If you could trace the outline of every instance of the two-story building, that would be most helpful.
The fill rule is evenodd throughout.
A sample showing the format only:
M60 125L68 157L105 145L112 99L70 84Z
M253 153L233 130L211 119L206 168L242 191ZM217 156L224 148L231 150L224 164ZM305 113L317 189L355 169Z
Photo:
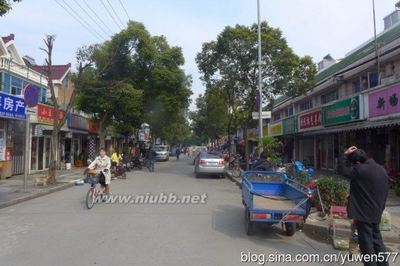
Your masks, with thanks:
M8 177L12 175L23 173L24 169L25 131L25 106L22 94L26 85L31 84L37 87L39 91L39 101L45 103L47 100L46 96L47 92L47 81L45 76L26 65L24 58L19 53L14 41L14 34L0 38L0 131L0 172L1 178Z
M400 105L399 101L400 91L400 27L399 20L390 19L391 23L386 23L389 17L400 17L400 11L397 10L385 18L385 30L377 36L376 42L373 38L347 54L342 60L334 60L329 54L319 63L315 86L304 94L294 98L283 96L276 100L269 126L269 134L281 138L284 143L284 149L287 161L294 158L313 165L319 169L335 170L337 158L346 147L353 145L363 148L381 164L387 164L396 169L400 169Z
M53 129L53 113L54 109L52 105L50 91L47 86L47 70L45 66L36 64L35 60L28 56L21 56L14 42L15 35L11 34L8 36L0 38L0 177L2 178L24 173L25 135L25 123L26 119L23 95L24 88L29 84L37 87L39 91L39 103L36 109L36 113L30 116L30 137L29 150L30 164L29 168L31 172L39 171L48 169L50 162L51 136ZM59 160L73 165L75 161L87 157L87 140L89 132L89 126L86 114L72 113L68 115L67 122L61 130L59 148ZM53 65L51 69L56 98L62 109L66 108L74 88L72 80L71 64ZM60 119L66 113L60 112ZM97 139L94 134L92 142Z

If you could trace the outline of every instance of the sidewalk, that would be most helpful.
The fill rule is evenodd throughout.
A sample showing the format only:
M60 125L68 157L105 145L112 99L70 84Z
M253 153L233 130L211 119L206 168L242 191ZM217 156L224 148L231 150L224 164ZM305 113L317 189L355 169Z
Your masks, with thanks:
M386 209L391 215L392 231L381 232L385 242L385 244L389 250L394 251L400 252L400 197L396 196L394 190L391 189L387 200ZM332 241L328 229L329 223L328 219L324 218L320 218L316 210L312 210L304 226L303 230L304 234L317 241L324 242L331 245ZM241 189L241 177L237 177L233 176L231 171L227 170L225 175L232 181Z
M57 171L57 183L53 185L49 185L45 187L40 185L35 188L34 183L36 177L46 175L47 171L40 172L32 174L28 176L27 185L26 191L23 190L23 184L24 176L22 175L14 176L8 179L4 179L0 180L0 208L3 208L31 199L74 186L74 181L78 179L82 178L83 168L74 168L70 170L61 170Z

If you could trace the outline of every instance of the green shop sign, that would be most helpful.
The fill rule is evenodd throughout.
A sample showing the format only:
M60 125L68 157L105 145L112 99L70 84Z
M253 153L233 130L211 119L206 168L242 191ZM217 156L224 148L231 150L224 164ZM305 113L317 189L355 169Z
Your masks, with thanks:
M297 120L297 116L292 116L287 118L286 118L282 120L283 128L283 135L293 134L298 132Z
M348 98L347 99L339 101L335 103L325 107L323 107L323 125L326 126L344 123L355 121L362 119L361 109L361 96L354 97Z

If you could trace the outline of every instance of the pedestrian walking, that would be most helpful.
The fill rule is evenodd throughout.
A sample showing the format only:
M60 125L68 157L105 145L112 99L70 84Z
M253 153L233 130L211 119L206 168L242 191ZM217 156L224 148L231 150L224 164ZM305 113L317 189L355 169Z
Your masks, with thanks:
M176 155L178 161L180 156L181 151L179 147L176 149Z
M346 150L344 154L338 161L338 172L350 180L350 194L347 207L348 217L355 220L357 227L360 250L363 255L368 254L373 255L378 258L387 257L384 253L386 250L379 227L380 222L383 211L384 211L389 188L389 178L384 168L378 164L371 158L368 157L365 151L354 146ZM382 262L376 261L370 261L364 260L364 265L373 266L377 265L381 266L390 264L386 260ZM352 166L346 166L349 162Z

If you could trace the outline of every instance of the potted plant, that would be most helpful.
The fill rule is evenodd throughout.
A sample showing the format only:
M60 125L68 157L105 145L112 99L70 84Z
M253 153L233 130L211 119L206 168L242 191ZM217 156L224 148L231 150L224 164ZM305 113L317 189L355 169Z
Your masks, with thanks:
M329 209L332 204L334 203L335 199L335 185L336 181L332 177L324 176L320 176L318 179L317 187L321 196L321 199L325 209Z
M340 206L346 206L347 204L347 200L349 193L349 182L345 180L339 180L341 181L337 181L335 185L335 205Z

